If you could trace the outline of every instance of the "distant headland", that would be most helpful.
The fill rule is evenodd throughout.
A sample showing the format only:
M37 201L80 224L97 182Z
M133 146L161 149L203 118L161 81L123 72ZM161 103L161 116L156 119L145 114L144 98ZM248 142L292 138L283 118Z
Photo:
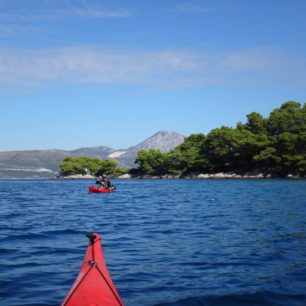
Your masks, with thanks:
M306 102L303 106L299 103L294 101L288 101L272 111L268 117L264 118L261 114L254 112L248 114L246 123L238 122L235 127L228 127L224 126L212 130L206 135L199 133L188 136L182 142L171 149L163 151L152 147L138 147L137 154L133 168L120 168L116 162L108 160L100 160L83 157L66 157L60 165L62 177L84 174L83 168L88 168L97 175L105 173L114 177L125 178L194 178L205 179L270 178L304 178L306 174Z
M288 101L272 111L267 118L256 112L249 113L245 123L238 122L235 127L222 126L212 130L206 135L202 133L194 134L187 137L175 132L160 131L137 145L127 149L117 150L104 146L80 148L72 151L62 150L43 150L0 152L0 178L90 178L84 171L85 167L95 175L105 173L112 177L125 178L190 178L209 179L266 178L306 178L306 105L293 101Z

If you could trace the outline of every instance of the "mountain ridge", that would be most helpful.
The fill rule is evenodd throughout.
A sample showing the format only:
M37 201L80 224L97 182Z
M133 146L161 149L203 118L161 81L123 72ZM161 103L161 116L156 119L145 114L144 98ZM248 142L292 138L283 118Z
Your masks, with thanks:
M119 156L111 159L118 161L121 166L129 168L130 167L137 167L134 163L136 157L139 150L143 149L147 150L152 149L158 149L163 152L168 152L178 145L184 141L185 137L177 132L171 131L159 131L153 135L136 145L131 147L127 150L119 150L111 153L111 155L116 153Z
M184 136L176 132L159 131L153 135L136 145L125 149L116 150L107 146L83 147L71 150L54 149L46 150L38 150L4 151L0 152L0 178L49 178L54 177L59 170L58 167L59 163L67 156L77 157L82 155L104 159L111 159L117 161L121 167L131 168L135 166L134 162L136 158L138 151L142 149L158 149L164 152L169 151L184 141Z

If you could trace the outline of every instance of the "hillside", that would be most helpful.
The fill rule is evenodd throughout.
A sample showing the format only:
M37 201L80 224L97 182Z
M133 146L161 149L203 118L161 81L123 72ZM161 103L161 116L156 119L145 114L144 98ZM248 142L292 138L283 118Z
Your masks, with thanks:
M53 149L55 150L40 150L18 151L0 152L0 178L47 178L54 177L58 171L58 164L67 156L84 156L97 157L103 159L112 159L118 161L121 167L133 167L137 154L140 149L159 149L164 152L169 151L177 145L183 142L184 138L185 137L175 132L168 132L162 131L155 134L137 145L124 150L117 151L109 147L104 146L79 148L71 151L67 150Z
M108 157L109 158L118 161L121 166L129 168L135 166L134 162L136 158L138 151L143 149L147 150L152 149L157 149L163 152L168 152L184 141L185 137L179 133L175 132L160 131L137 145L129 148L130 149L112 152Z

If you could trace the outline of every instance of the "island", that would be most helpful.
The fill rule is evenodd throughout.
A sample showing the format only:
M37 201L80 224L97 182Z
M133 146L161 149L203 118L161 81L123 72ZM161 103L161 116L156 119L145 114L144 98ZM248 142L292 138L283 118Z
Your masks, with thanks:
M135 162L138 166L131 169L120 168L116 162L111 160L105 160L83 156L74 158L70 156L65 158L59 165L61 171L59 177L69 177L77 175L86 176L85 168L90 170L95 175L107 174L113 177L130 178L199 178L203 179L214 178L306 178L306 102L303 106L300 102L288 101L272 111L267 118L256 112L248 113L246 123L238 122L235 127L222 126L212 130L206 135L202 133L193 134L185 138L184 142L177 146L169 152L164 152L152 149L139 151Z

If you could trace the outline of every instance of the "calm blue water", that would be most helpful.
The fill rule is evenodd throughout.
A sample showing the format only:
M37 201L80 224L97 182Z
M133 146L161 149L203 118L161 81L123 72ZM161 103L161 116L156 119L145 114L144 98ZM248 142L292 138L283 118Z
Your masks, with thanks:
M306 305L306 180L118 180L113 181L117 186L117 192L110 194L88 194L87 189L90 181L1 180L0 188L0 305L58 305L67 293L79 271L88 242L84 232L95 231L101 233L106 261L111 275L126 305L247 305Z

